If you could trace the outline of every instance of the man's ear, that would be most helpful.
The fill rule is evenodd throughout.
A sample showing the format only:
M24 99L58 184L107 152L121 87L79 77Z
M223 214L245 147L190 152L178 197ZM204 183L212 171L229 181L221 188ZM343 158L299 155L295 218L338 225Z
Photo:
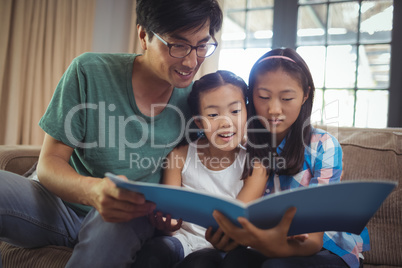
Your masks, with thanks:
M140 41L141 47L144 50L148 49L147 48L148 36L143 26L142 26L138 24L137 27L137 31L138 37Z

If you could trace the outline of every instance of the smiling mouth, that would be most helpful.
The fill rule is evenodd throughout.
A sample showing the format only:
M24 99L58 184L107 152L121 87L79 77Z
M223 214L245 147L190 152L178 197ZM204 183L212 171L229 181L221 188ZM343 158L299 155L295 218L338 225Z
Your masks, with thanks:
M219 134L217 135L224 138L228 138L231 137L235 135L235 133L221 133L223 134Z
M193 72L184 72L176 70L177 73L183 76L187 76L191 74Z

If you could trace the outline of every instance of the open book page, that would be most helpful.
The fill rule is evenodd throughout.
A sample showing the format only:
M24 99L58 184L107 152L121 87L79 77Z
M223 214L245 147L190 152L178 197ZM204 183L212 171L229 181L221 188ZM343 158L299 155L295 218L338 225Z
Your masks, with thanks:
M294 206L297 210L288 234L291 235L324 231L341 231L359 234L364 228L368 222L397 184L396 182L382 181L348 181L340 183L318 186L302 187L269 195L258 199L246 205L238 200L222 197L218 197L207 193L199 192L180 187L129 181L125 181L107 172L106 176L110 178L118 187L144 194L146 199L156 203L156 210L170 215L174 218L194 223L206 228L210 227L219 228L212 215L213 210L219 210L236 224L239 216L246 217L259 228L271 228L279 222L287 209Z

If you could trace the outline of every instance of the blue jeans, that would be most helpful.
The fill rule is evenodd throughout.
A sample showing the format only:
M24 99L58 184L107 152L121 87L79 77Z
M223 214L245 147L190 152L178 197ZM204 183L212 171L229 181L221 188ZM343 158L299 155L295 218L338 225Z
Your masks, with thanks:
M136 268L168 268L172 267L177 263L184 258L184 250L181 243L177 238L170 236L156 236L145 243L141 250L137 255L136 263L131 267Z
M51 193L37 181L25 178L16 174L4 171L0 171L0 240L22 247L29 248L40 247L48 245L56 245L69 247L73 247L76 242L78 233L82 223L84 216L77 215L74 211L65 205L62 200Z
M221 267L222 262L225 255L225 253L215 249L211 248L206 248L191 253L187 256L179 263L174 267L177 268L216 268Z
M37 181L25 178L16 174L4 171L0 171L0 240L4 241L17 246L28 248L42 247L48 245L56 245L69 247L73 247L76 243L79 230L84 217L76 214L73 210L65 206L61 199L52 194Z
M153 237L154 229L149 222L147 217L136 218L128 222L118 223L114 223L104 222L102 218L96 210L92 209L85 218L78 236L78 243L75 245L73 253L65 268L72 267L129 267L134 264L138 252L147 240Z
M126 223L109 223L104 221L95 209L91 210L86 216L79 215L73 210L64 204L62 200L50 192L37 181L28 179L6 171L0 171L0 240L22 247L31 248L52 245L75 247L72 256L66 267L123 267L133 265L137 254L146 241L153 237L154 229L149 223L146 217L138 218Z
M212 268L278 268L276 267L287 268L302 267L309 268L313 267L320 268L347 268L348 266L340 257L332 253L327 250L323 250L313 256L301 257L277 258L269 258L254 250L243 247L238 247L238 248L229 252L225 255L219 251L214 249L209 249L197 251L190 254L176 267L179 268L201 268L205 267Z
M226 268L250 267L261 268L274 268L278 267L285 268L292 268L296 267L305 268L345 268L349 267L340 257L324 249L312 256L278 258L269 258L254 250L243 247L238 247L238 248L228 253L224 259L221 267Z

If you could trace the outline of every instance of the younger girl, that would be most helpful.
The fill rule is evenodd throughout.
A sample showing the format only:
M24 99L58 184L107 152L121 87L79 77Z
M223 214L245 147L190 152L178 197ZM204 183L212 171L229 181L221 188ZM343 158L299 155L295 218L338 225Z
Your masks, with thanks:
M180 186L195 190L238 199L248 202L262 196L266 179L261 177L256 179L252 177L245 180L241 180L246 154L245 149L240 145L244 141L247 116L245 99L247 88L246 83L239 77L228 71L219 71L206 75L194 83L192 90L188 98L188 102L194 121L199 129L203 131L203 136L195 141L183 146L175 148L168 156L163 180L164 184ZM180 229L181 220L178 224L171 222L170 218L162 219L162 215L157 213L149 218L157 228L166 231L176 231L172 237L163 236L153 240L144 246L144 251L151 252L158 255L158 262L165 267L170 263L179 260L190 253L199 249L212 248L211 244L205 240L206 229L191 223L183 222ZM232 242L228 244L227 248L233 248L238 245ZM139 259L144 258L140 252ZM191 202L191 200L183 200L183 202ZM151 246L155 246L153 250L149 250ZM229 239L222 238L227 243ZM143 263L143 260L135 262ZM177 246L179 240L181 245ZM155 247L158 247L157 254Z
M249 117L247 150L249 154L242 177L254 175L256 166L271 171L265 190L265 194L271 194L280 191L313 185L339 182L342 170L342 151L340 145L336 139L324 131L314 128L309 124L315 87L309 70L305 62L293 49L276 49L264 54L254 65L249 76L248 113ZM286 237L296 209L290 208L275 228L264 230L256 227L244 218L239 218L240 228L233 224L219 212L214 212L214 216L224 233L236 242L247 247L240 247L228 253L220 267L358 267L363 264L361 252L369 249L367 228L359 235L338 232L312 233L295 237ZM212 236L207 234L208 241L213 241ZM214 244L217 249L221 245Z

